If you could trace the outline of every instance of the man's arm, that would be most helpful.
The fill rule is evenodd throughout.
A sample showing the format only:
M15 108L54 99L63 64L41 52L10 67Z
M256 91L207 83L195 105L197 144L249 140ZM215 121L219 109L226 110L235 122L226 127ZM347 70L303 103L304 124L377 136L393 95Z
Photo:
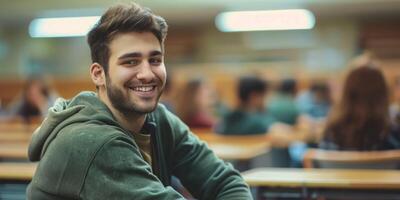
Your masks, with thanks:
M83 187L80 193L80 197L83 199L94 199L98 200L103 199L118 199L122 200L126 199L145 200L159 200L184 199L181 195L170 187L165 187L157 177L151 172L151 167L142 158L138 149L128 139L121 137L116 138L114 137L104 144L96 154L88 170Z
M245 200L252 199L249 189L240 175L231 165L226 163L220 159L202 142L190 132L187 126L176 117L168 112L166 113L171 123L175 140L173 150L174 159L173 162L173 174L178 177L186 188L197 198L207 200L213 199L224 200Z

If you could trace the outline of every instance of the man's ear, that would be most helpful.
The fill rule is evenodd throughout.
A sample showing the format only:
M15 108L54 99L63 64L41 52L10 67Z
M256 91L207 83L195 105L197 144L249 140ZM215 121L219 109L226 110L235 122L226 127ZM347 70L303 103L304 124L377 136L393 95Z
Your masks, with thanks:
M94 84L98 87L104 86L105 84L105 73L104 69L100 64L95 62L90 67L90 72L91 78Z

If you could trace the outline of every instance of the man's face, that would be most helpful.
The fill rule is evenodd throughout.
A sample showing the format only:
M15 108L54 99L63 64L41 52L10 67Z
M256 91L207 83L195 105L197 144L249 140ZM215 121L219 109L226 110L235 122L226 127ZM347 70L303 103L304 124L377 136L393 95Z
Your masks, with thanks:
M106 90L107 96L113 107L123 114L143 114L151 112L155 109L165 84L166 78L166 73L163 55L160 44L156 37L151 32L145 32L141 33L135 32L119 34L109 43L110 53L108 73L106 76Z

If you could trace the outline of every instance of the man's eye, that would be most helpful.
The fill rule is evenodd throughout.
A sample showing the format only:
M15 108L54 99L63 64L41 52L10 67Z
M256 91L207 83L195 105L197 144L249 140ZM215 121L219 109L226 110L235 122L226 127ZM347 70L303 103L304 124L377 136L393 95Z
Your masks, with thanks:
M162 59L160 58L151 58L149 61L150 64L155 65L159 65L162 61Z
M137 65L141 62L138 60L130 60L125 62L122 64L131 65Z

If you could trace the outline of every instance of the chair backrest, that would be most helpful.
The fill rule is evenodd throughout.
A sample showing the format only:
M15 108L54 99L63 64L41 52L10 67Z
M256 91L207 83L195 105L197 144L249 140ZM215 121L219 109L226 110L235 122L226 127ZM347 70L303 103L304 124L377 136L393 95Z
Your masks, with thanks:
M341 151L329 150L315 149L311 149L306 152L304 159L304 168L342 168L365 169L400 169L400 150L371 151Z

